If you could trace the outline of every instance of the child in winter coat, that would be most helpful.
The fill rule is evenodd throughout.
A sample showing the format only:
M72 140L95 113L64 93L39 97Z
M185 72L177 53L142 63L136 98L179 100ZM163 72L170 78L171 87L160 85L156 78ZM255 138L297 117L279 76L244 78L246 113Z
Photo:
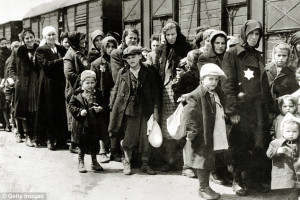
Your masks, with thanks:
M275 118L270 129L270 134L273 140L281 138L281 123L286 114L289 113L293 114L295 116L299 116L297 112L297 108L298 100L294 97L290 95L284 95L278 99L278 103L279 109L281 113Z
M275 190L280 189L283 191L290 191L287 193L296 193L294 198L288 198L291 199L298 199L298 193L294 188L300 188L300 142L299 137L300 124L300 120L295 117L291 114L287 113L282 122L281 128L282 130L282 138L275 139L271 142L267 151L267 155L272 161L272 168L271 189Z
M215 64L209 63L202 66L200 73L200 79L201 83L194 91L190 93L186 100L187 104L183 109L184 123L186 128L187 138L187 142L191 142L191 149L188 156L185 157L186 165L191 167L197 169L197 174L200 185L199 194L200 197L206 199L217 199L221 196L209 187L209 177L211 171L215 170L215 152L228 149L228 143L226 131L223 103L222 93L217 86L221 78L226 78L224 72Z
M97 161L96 155L99 151L99 139L107 140L106 135L108 136L107 130L107 126L105 122L104 116L105 110L103 97L100 91L95 90L96 80L96 75L94 71L88 70L84 70L81 74L80 78L82 87L75 91L69 103L69 108L71 113L75 120L73 120L72 124L74 135L74 139L77 144L79 144L78 161L79 159L78 168L79 173L85 173L87 172L84 165L84 156L87 151L85 147L88 147L91 154L92 162L91 169L97 171L103 171L103 169Z
M131 68L123 68L119 70L115 85L112 91L110 105L112 109L110 116L109 132L111 137L119 137L121 140L121 129L123 129L124 135L123 140L121 141L125 157L123 161L124 168L123 173L126 175L132 175L132 170L131 165L134 158L134 150L138 149L142 159L142 164L141 171L151 175L157 174L149 167L150 150L150 145L147 136L147 122L152 113L156 121L158 118L158 89L154 73L151 68L147 68L147 66L141 62L142 54L141 56L142 51L139 47L133 46L128 46L123 52L123 58Z

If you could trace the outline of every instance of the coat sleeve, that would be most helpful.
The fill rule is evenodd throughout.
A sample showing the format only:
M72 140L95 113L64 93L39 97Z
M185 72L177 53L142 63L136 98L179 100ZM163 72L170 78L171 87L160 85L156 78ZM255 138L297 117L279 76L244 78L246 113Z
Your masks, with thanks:
M36 58L39 65L43 70L47 76L53 76L56 74L60 74L60 72L63 73L64 67L64 65L63 58L56 59L52 60L49 60L46 50L42 48L38 48L36 51Z
M115 84L111 91L110 99L109 108L112 109L117 96L117 94L120 82L121 76L121 74L122 68L117 75L116 83Z
M267 157L271 159L273 159L277 157L282 156L277 154L277 150L280 146L279 147L277 140L273 140L269 145L269 147L266 153Z
M192 141L192 140L196 139L195 138L198 134L199 133L203 132L202 127L198 127L197 123L196 119L197 120L201 119L200 114L201 112L197 103L190 95L186 100L187 101L187 105L184 106L183 112L183 116L185 128L187 136L188 139Z
M113 80L115 83L117 78L118 74L118 71L124 66L122 58L120 54L120 50L118 49L114 50L113 50L111 54L111 69Z
M73 60L69 59L64 59L64 73L67 80L70 81L70 82L73 86L78 79L79 79L79 75L76 73L75 68L75 64Z
M236 109L237 104L238 100L237 101L237 96L239 92L238 73L238 67L236 63L237 55L236 51L230 51L230 50L225 53L224 58L222 64L223 71L224 71L227 77L228 78L221 83L222 87L223 90L226 96L226 101L225 112L228 116L232 116L237 114Z
M17 60L17 54L15 50L14 50L11 55L11 60L8 64L7 69L8 75L14 79L15 80L16 78L15 77L17 73L16 68L17 70L16 66Z
M79 109L78 103L75 97L74 96L73 94L71 98L71 99L68 104L68 107L73 117L78 121L83 120L84 118L84 117L80 115L80 113L82 109L80 107Z

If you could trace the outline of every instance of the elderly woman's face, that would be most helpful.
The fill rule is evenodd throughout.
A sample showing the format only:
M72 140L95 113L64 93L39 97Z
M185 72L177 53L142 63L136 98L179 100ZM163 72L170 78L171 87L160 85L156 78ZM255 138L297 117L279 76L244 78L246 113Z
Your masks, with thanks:
M167 39L168 43L173 44L176 42L177 37L177 33L176 28L172 28L168 30L167 30L165 35L166 37L166 41Z
M56 38L56 33L54 31L50 31L52 32L47 33L45 37L47 44L55 44Z
M258 29L256 29L252 31L247 35L247 42L250 47L254 47L257 43L260 37L260 33Z
M34 35L28 32L24 37L24 41L25 45L29 47L33 47L35 42L35 38Z

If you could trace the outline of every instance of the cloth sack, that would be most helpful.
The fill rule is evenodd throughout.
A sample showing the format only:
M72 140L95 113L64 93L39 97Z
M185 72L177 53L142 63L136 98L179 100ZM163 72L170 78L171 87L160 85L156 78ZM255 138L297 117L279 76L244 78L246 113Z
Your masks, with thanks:
M171 137L177 140L181 139L182 138L186 135L184 124L182 123L183 121L183 105L184 104L180 103L175 111L167 120L167 129Z
M162 132L159 125L153 118L153 114L152 114L149 119L147 123L147 133L149 142L153 147L157 148L161 146L163 139Z

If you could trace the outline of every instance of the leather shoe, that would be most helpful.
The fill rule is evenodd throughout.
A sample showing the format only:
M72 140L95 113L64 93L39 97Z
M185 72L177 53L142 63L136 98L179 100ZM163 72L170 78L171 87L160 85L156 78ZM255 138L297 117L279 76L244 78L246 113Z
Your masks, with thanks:
M182 174L183 176L187 176L189 178L196 178L196 176L193 170L189 168L188 169L184 169L182 170Z
M144 165L141 167L141 171L150 175L156 175L156 172L152 169L151 169L149 165Z
M199 190L199 195L200 197L205 199L208 200L214 200L219 199L221 195L213 190L212 191L211 187L208 186L208 187L203 188L205 189L201 188Z

